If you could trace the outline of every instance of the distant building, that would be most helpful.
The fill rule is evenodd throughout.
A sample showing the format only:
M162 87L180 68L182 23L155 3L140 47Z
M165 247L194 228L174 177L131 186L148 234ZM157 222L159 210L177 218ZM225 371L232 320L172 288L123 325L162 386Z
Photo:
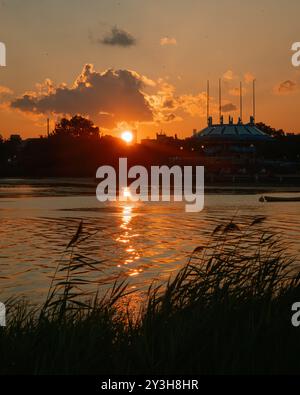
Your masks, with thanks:
M148 138L144 139L141 140L141 144L172 144L177 143L178 139L176 134L173 136L167 136L163 131L159 131L161 132L156 133L156 139L152 139Z
M233 122L233 118L229 116L229 123L225 124L222 116L219 124L213 124L211 116L208 119L208 126L201 131L193 133L193 138L202 144L203 151L208 156L214 156L231 158L236 157L243 157L255 154L259 144L272 142L273 140L270 136L263 132L255 125L254 118L250 116L250 122L244 125L240 119L235 123Z
M263 153L273 147L274 139L259 129L255 123L253 115L248 123L243 123L240 118L235 124L233 118L229 116L228 123L224 123L222 115L219 123L213 124L212 117L208 117L208 126L199 132L193 132L192 141L200 147L204 165L206 166L207 172L211 172L217 174L242 174L246 176L248 174L257 174L263 170L267 164Z

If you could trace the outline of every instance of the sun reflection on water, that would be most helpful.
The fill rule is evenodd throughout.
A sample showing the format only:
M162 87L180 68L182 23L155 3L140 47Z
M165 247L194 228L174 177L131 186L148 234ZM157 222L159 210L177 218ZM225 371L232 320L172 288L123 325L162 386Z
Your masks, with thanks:
M142 269L130 267L131 265L136 263L140 258L140 256L134 245L134 238L139 235L132 233L133 229L132 227L133 211L134 207L133 204L125 204L122 208L122 212L120 228L122 229L122 233L118 236L116 240L120 243L125 245L124 253L126 253L126 257L123 262L123 265L128 265L128 270L129 270L128 274L130 277L139 275L142 271ZM118 265L120 268L122 265Z

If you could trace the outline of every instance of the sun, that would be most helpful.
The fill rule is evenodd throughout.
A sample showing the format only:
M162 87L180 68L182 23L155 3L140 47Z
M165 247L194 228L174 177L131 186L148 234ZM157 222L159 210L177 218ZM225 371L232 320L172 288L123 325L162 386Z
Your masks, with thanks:
M127 143L131 143L133 140L133 132L128 130L129 131L124 131L121 136L122 140L126 142Z

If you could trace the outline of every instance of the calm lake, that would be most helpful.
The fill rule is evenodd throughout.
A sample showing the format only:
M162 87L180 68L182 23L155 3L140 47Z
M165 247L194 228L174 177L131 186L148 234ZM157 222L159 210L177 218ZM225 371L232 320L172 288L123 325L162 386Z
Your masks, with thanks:
M67 244L75 233L81 220L83 220L83 232L89 236L78 248L79 253L90 258L97 270L82 269L79 276L89 280L89 287L112 283L115 278L120 277L128 280L131 288L144 289L154 280L161 281L166 279L186 262L195 247L206 244L216 225L235 217L235 222L245 224L258 215L267 216L265 226L281 234L283 239L289 243L289 253L300 256L300 203L262 203L258 201L260 194L205 194L205 209L199 213L185 213L183 203L99 203L96 199L94 186L85 181L65 182L54 180L48 182L13 180L5 180L0 186L0 300L4 301L11 296L25 296L32 301L42 301L48 290L51 279L59 260L69 259L65 251Z

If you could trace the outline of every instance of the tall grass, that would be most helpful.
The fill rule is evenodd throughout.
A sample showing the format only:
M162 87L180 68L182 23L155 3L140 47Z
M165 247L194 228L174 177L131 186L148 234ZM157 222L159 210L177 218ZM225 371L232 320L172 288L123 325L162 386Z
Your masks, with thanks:
M60 261L52 279L47 299L41 309L34 309L13 299L8 302L8 327L0 329L0 373L46 374L72 374L187 373L207 374L300 373L300 353L299 330L291 326L291 305L300 300L299 267L294 259L287 254L287 247L279 236L265 229L263 217L256 217L248 225L240 225L234 220L216 227L208 245L196 247L186 265L166 284L152 285L137 317L118 307L128 299L127 284L121 281L113 283L107 293L97 292L87 300L81 289L83 280L79 274L83 267L98 270L97 263L79 254L75 248L90 235L85 235L82 222L67 249L69 261Z

